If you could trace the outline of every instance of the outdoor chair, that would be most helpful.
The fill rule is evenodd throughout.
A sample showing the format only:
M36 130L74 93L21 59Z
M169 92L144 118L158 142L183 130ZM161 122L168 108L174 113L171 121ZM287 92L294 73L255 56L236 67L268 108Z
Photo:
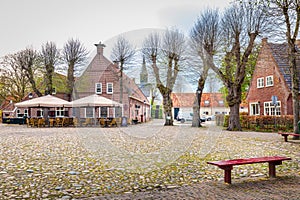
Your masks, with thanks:
M80 125L78 119L79 118L72 118L72 124L74 127L78 127Z
M38 124L38 119L36 118L29 118L29 120L27 126L34 127L36 126L37 128Z
M43 118L39 118L37 124L38 127L45 127L45 119Z
M62 126L64 127L69 126L69 122L70 124L69 119L70 118L63 118L62 121Z
M51 118L49 120L49 127L54 127L55 121L55 119Z
M110 125L109 123L110 127L114 127L113 126L117 127L117 123L115 118L113 118L110 123Z
M105 121L104 118L100 118L99 122L101 127L103 127L101 128L105 127L106 123L105 125Z
M55 121L55 126L60 127L62 127L63 123L63 120L60 118L56 118Z
M85 122L82 123L83 126L91 126L92 125L92 121L91 118L87 118L86 117Z

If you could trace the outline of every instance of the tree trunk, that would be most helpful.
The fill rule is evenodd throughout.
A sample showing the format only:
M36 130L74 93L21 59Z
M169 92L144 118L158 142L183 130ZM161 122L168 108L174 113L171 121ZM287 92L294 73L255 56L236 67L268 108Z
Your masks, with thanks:
M193 116L192 127L201 127L200 114L200 100L199 95L200 95L196 90L196 95L193 106Z
M232 131L242 131L241 125L240 122L239 110L241 101L241 85L239 86L234 86L234 84L229 86L228 89L228 95L226 98L228 104L230 108L230 112L229 123L227 130Z
M234 105L230 106L230 112L229 121L229 125L227 129L227 130L232 131L242 131L242 129L240 123L239 109L240 105L239 103L235 103Z
M123 100L123 64L121 61L120 70L120 98L119 103L122 104Z
M71 102L72 92L73 94L74 82L74 66L75 68L74 64L69 64L68 72L67 76L68 86L68 93L69 99Z
M289 63L291 72L292 80L292 91L293 107L293 111L294 117L293 121L294 129L294 133L296 133L300 134L299 129L298 131L299 112L299 99L298 101L299 95L299 81L297 69L296 60L296 56L297 52L295 46L294 41L289 41ZM299 139L299 136L294 136L293 139Z
M165 118L165 124L163 125L168 126L173 126L173 122L172 107L173 107L172 102L171 95L171 91L168 90L168 91L163 94L163 103Z

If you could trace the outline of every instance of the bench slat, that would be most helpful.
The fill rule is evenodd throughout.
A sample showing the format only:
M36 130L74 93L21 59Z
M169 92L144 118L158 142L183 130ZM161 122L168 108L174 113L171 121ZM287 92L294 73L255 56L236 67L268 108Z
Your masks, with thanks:
M218 166L224 166L237 165L250 164L266 162L274 162L278 161L291 160L291 158L289 158L281 156L273 156L269 157L262 157L254 158L236 159L232 160L216 161L208 162L206 163Z

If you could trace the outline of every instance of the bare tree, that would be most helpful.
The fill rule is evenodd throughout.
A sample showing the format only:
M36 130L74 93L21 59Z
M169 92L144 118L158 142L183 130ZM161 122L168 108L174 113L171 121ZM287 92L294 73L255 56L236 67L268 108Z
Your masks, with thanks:
M289 66L292 82L292 89L293 109L294 119L293 123L294 127L294 133L298 133L299 109L299 75L297 67L297 57L299 57L299 52L296 42L299 31L300 21L300 0L267 0L270 15L275 22L277 22L277 27L281 27L280 28L281 33L278 35L285 37L288 47L288 54ZM263 4L266 4L265 0L260 2ZM299 137L295 137L295 139L299 139ZM284 33L282 33L283 29Z
M144 41L143 47L142 51L146 59L150 61L152 65L152 67L156 81L157 88L158 88L163 98L163 105L165 117L165 126L173 125L173 121L172 110L173 105L171 95L179 70L180 66L179 62L183 59L183 55L185 48L185 39L184 35L179 30L176 29L172 30L167 30L162 38L158 33L153 33L148 36Z
M243 1L245 2L233 4L228 8L225 11L221 21L223 41L223 46L225 49L225 57L223 62L223 66L219 68L214 65L211 66L214 71L218 74L228 91L226 99L230 109L229 125L227 130L241 130L241 127L239 117L239 109L241 101L242 91L242 87L246 74L246 69L248 61L253 49L257 36L270 31L273 23L261 5L252 4L247 1Z
M88 54L88 51L78 39L73 39L73 38L68 40L65 44L63 48L62 57L64 63L68 65L67 73L67 77L68 93L70 99L73 92L75 79L75 73L80 69L78 69L81 65L85 64Z
M21 51L16 54L16 58L15 59L16 65L17 65L24 71L25 75L28 79L31 85L32 89L38 96L42 96L42 94L38 88L36 84L36 82L35 78L36 78L38 74L37 74L40 67L39 58L38 52L30 48L28 48L26 49Z
M123 77L124 65L129 64L129 63L135 54L135 52L134 47L130 44L128 40L126 40L123 36L119 36L117 40L115 45L112 50L111 57L114 62L116 62L120 64L119 69L120 67L120 98L119 102L122 103L123 101Z
M15 54L6 55L3 59L0 64L1 65L0 72L0 99L4 101L8 97L12 98L13 101L18 102L22 100L26 95L29 90L30 92L29 82L27 77L25 74L24 70L18 66L16 62L17 58L17 53Z
M191 36L191 47L192 51L197 54L202 62L197 64L197 68L199 73L199 75L195 98L193 106L193 116L192 127L201 127L200 116L200 105L202 93L205 85L209 70L213 64L213 57L220 46L219 46L221 38L221 32L219 12L217 9L213 10L211 9L207 9L200 15L191 31L190 38Z
M57 48L55 43L53 42L47 42L46 44L42 45L41 56L41 61L43 62L45 69L45 78L46 86L45 93L47 94L51 94L53 86L53 80L52 80L55 68L56 65L59 64L60 54L59 50Z

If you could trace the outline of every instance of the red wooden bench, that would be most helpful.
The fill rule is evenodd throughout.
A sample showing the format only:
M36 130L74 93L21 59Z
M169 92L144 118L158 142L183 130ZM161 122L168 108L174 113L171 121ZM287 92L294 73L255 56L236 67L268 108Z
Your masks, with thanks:
M298 136L299 138L300 135L298 134L286 132L278 132L278 134L280 134L284 137L284 141L287 142L288 140L288 136Z
M282 161L287 160L291 160L291 158L279 156L272 156L270 157L262 157L252 158L240 159L228 160L220 161L206 162L209 164L215 165L224 170L224 182L230 184L231 184L231 169L232 171L234 165L241 165L248 164L261 163L268 162L269 164L269 176L272 177L276 177L276 171L275 166L278 165L282 164Z

